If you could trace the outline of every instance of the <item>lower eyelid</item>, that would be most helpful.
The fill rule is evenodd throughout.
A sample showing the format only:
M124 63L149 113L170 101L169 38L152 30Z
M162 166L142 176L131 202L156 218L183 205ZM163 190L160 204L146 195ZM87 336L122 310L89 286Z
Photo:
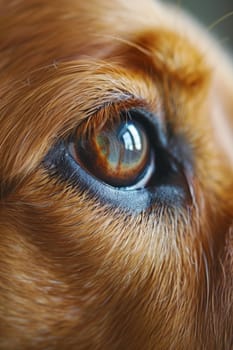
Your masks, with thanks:
M66 163L63 167L63 175L59 170L59 176L76 187L78 191L85 191L96 201L100 202L104 205L117 209L125 211L131 214L138 214L154 206L170 206L175 208L182 207L186 201L187 197L187 194L185 190L179 186L160 185L156 188L153 188L151 191L145 188L137 189L130 188L130 190L115 188L104 183L98 182L83 169L78 165L76 163L70 154L66 153L64 159ZM69 177L68 173L74 176Z

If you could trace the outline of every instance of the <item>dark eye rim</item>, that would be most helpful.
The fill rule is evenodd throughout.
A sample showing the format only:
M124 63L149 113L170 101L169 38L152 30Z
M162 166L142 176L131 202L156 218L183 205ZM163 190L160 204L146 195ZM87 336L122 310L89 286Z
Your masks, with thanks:
M105 205L136 213L146 210L153 205L161 205L179 207L183 207L186 203L190 203L190 193L187 180L181 166L168 151L168 142L166 134L159 119L153 114L143 109L131 108L128 112L134 115L138 115L145 120L150 137L153 141L154 145L160 153L160 161L166 163L169 167L170 176L165 180L162 179L163 175L147 187L143 188L127 190L123 188L117 188L100 181L91 175L76 162L70 153L66 140L60 140L50 151L43 162L50 175L68 183L80 192L86 192L97 201ZM164 169L167 169L165 164Z
M182 207L184 202L186 201L186 192L178 185L161 184L156 187L148 189L146 188L135 190L126 191L121 188L115 188L107 184L100 182L94 178L78 165L68 151L65 144L62 142L56 145L58 149L54 151L52 157L48 156L44 163L50 174L50 175L68 183L81 192L85 191L96 200L104 205L122 209L136 214L146 210L154 204L158 205L177 206ZM55 158L60 159L56 162Z

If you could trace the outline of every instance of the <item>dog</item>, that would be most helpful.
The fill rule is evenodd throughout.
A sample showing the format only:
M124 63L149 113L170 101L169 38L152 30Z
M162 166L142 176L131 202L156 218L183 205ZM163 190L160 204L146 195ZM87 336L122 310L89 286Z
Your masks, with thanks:
M1 186L0 249L0 350L102 349L154 349L233 350L233 98L233 68L230 56L202 27L176 7L155 1L54 0L0 0L0 182Z

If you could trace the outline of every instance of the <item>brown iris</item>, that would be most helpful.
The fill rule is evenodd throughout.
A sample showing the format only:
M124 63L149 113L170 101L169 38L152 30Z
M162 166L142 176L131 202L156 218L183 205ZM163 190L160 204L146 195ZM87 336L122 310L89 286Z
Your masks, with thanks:
M106 125L100 130L87 137L88 136L77 135L76 139L72 143L72 147L71 152L76 161L90 173L100 180L110 185L117 187L129 187L139 183L147 172L151 159L150 142L145 128L137 121L129 120L131 121L123 121L110 125Z

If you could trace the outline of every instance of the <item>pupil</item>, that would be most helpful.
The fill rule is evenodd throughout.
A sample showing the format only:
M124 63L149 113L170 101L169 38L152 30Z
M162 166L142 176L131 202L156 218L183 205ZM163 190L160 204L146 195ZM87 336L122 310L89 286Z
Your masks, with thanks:
M118 177L124 177L129 176L129 172L135 171L135 172L139 171L143 167L146 160L148 144L145 132L140 125L132 122L126 123L121 123L119 127L115 129L111 130L103 131L96 137L97 144L97 148L99 157L103 157L106 161L107 168L109 173L118 172Z
M143 165L145 158L147 150L147 141L145 133L141 126L138 124L130 122L131 123L122 123L118 130L117 136L121 149L121 151L119 155L119 159L118 166L129 168L140 166L140 164Z
M123 122L110 126L112 127L105 126L96 134L91 138L86 140L82 139L77 146L76 151L80 160L92 174L110 185L117 187L121 187L132 186L140 180L148 166L150 162L150 146L147 134L143 126L139 123L135 121Z

